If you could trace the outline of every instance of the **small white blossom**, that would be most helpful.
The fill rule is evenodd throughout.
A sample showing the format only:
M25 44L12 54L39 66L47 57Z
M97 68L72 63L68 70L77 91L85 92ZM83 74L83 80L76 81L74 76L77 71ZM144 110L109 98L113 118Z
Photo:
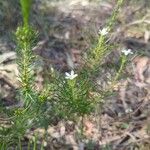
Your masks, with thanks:
M54 68L52 66L50 69L53 74L54 72Z
M124 53L125 56L126 54L126 56L130 54L134 54L133 53L131 49L126 49L128 50L124 49L123 48L122 53Z
M75 74L73 70L72 70L70 74L67 72L64 74L66 75L65 78L68 79L72 80L78 76L79 75Z
M129 108L125 110L126 113L130 113L133 112L131 108Z
M108 28L104 28L101 30L99 30L99 35L100 33L103 37L104 36L108 34Z

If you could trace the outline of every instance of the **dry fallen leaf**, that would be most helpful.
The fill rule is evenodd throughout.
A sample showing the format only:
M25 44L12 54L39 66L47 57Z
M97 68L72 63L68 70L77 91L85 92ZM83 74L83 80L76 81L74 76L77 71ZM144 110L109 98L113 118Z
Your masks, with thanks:
M148 42L150 38L150 31L148 31L146 30L144 34L144 39L145 43L149 43Z
M85 135L88 136L92 136L93 134L94 125L91 121L87 120L86 119L84 123L85 127Z
M135 78L137 81L144 82L146 80L148 80L144 78L149 78L150 78L149 69L150 71L150 58L146 56L138 56L133 59L134 67ZM147 77L145 75L146 72L148 72L147 75Z
M66 135L65 139L66 137L66 143L72 145L73 150L79 150L78 145L73 135Z
M119 93L120 99L122 102L125 112L127 113L131 111L129 107L126 102L126 91L127 93L126 89L127 91L128 82L126 79L123 83L122 81L122 85L120 86Z

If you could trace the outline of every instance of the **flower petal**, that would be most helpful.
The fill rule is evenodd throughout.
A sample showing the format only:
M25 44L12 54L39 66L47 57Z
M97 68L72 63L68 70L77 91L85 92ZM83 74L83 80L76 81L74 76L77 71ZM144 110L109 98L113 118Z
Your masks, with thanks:
M127 56L129 54L133 54L132 50L130 49L126 49L128 50L124 49L120 52L125 53L123 54Z
M108 28L104 28L101 30L99 30L99 34L103 35L103 36L107 34L108 34Z
M78 74L74 74L74 78L78 76Z
M76 74L72 77L76 78L78 75L79 74Z
M70 76L65 76L66 79L70 79Z
M67 72L65 72L66 77L67 76L69 76L71 75Z
M74 71L72 69L70 74L71 76L74 75Z
M66 75L65 78L68 79L72 80L73 79L79 75L73 73L75 72L72 70L71 69L70 75L67 71L65 74Z

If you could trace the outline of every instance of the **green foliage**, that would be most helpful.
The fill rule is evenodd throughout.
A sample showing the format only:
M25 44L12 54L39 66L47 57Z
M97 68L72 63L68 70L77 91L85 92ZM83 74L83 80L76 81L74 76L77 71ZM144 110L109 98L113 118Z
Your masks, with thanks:
M30 9L31 9L32 0L20 0L22 12L23 20L24 22L24 26L28 26L29 22Z
M8 114L9 114L8 119L10 118L11 121L9 126L5 128L4 129L3 125L0 131L2 136L1 135L2 142L4 146L9 144L14 143L14 144L18 142L18 140L22 139L28 128L29 130L33 125L37 124L37 126L41 124L41 118L43 114L45 104L41 103L39 95L37 91L35 90L34 85L34 70L33 72L34 67L34 63L35 57L32 52L32 49L35 43L37 35L37 32L31 28L28 24L29 13L29 9L31 4L31 1L27 1L21 0L21 4L23 13L24 22L24 26L20 27L18 27L15 34L16 38L17 48L17 53L18 57L17 61L19 68L19 75L20 87L19 91L20 95L20 101L23 101L23 106L19 108L15 108L8 113L8 111L4 111Z
M85 78L81 78L81 76L78 77L72 80L68 79L60 78L56 80L56 102L55 108L56 107L58 111L59 109L59 114L63 115L64 118L74 119L80 116L85 116L83 115L89 114L94 107L94 102L89 96L90 91L92 88L92 83L91 85L88 77L87 79L84 75Z
M23 106L21 107L12 109L8 114L8 120L10 120L10 125L6 127L1 126L0 130L2 142L1 147L4 149L12 145L12 143L18 144L18 146L21 150L21 142L27 130L33 127L44 127L46 130L50 122L48 121L52 118L59 117L76 121L81 117L83 122L84 116L92 113L95 108L97 104L100 104L101 100L104 99L105 91L102 91L102 94L97 92L96 86L92 82L93 73L97 73L99 68L101 67L101 62L105 57L111 50L111 45L108 44L106 34L101 34L98 39L97 43L93 50L89 53L88 58L88 62L89 64L85 64L85 67L78 74L73 77L67 78L59 74L55 71L52 72L52 79L51 83L47 83L44 88L40 93L35 90L34 81L34 63L36 58L33 53L32 49L36 42L37 32L33 28L29 26L29 17L32 0L20 0L21 5L24 24L23 26L18 27L15 34L16 38L17 48L17 54L18 58L17 61L19 69L19 75L20 87L19 91L20 95L20 101L23 101ZM118 0L117 5L106 27L108 29L108 33L112 29L115 22L118 10L123 2L123 0ZM122 64L118 72L116 79L117 79L121 72L126 61L122 61ZM37 149L36 144L37 140L35 138L34 142L33 149ZM86 67L89 65L90 64L90 67Z
M99 66L100 68L100 65L102 61L110 52L112 48L112 47L113 46L108 44L108 40L105 34L100 34L98 39L97 42L96 46L89 52L88 58L87 60L90 65L94 70L95 73L95 71ZM106 29L107 32L110 32L113 28L116 22L116 20L118 13L119 9L123 3L125 1L123 0L118 0L115 8L110 18L109 18L105 28L102 29Z
M127 62L127 57L123 55L122 54L121 60L121 64L117 73L116 74L116 75L113 80L113 82L116 82L119 78L121 74L124 69Z
M33 67L35 56L33 55L32 48L34 46L37 35L37 31L36 33L32 28L28 26L23 26L25 27L18 27L18 28L15 34L16 35L17 47L18 45L17 50L18 60L17 60L19 67L19 71L20 75L19 76L19 80L21 84L21 88L20 92L22 96L23 94L23 99L26 105L29 105L31 101L35 101L36 93L34 90L34 70L33 72L34 65Z
M118 0L115 8L114 9L112 14L107 23L107 27L108 27L110 31L112 30L116 22L116 20L119 10L123 4L124 2L124 0Z

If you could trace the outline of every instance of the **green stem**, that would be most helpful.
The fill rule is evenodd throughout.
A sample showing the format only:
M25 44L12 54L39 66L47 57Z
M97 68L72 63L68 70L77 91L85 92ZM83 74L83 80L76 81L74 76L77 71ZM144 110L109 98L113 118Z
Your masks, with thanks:
M114 79L114 81L115 83L118 79L121 73L124 68L125 64L127 60L126 56L123 56L122 60L121 65L118 72L117 73Z
M30 12L32 1L33 0L20 0L21 7L22 13L23 18L24 26L28 26L29 24L29 18Z
M28 143L27 150L30 150L30 140Z
M33 150L36 150L37 144L37 135L35 135L34 143Z
M19 136L19 141L18 145L19 143L18 147L19 145L19 150L22 150L21 144L21 140Z

